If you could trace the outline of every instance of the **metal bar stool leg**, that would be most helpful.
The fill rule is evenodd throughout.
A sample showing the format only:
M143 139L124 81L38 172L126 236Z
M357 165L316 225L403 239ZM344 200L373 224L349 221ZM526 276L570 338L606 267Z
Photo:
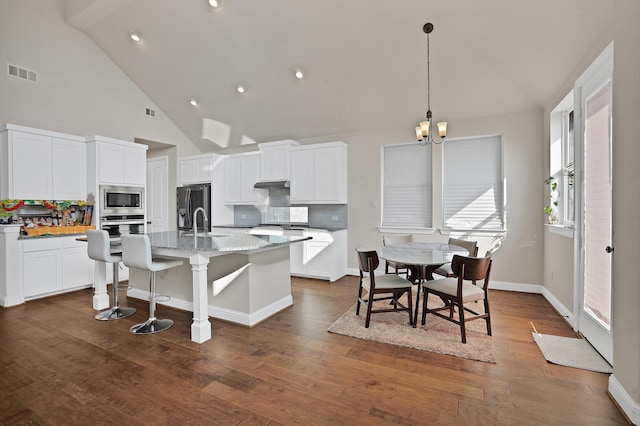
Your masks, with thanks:
M119 262L113 262L113 284L114 300L112 308L101 312L96 315L94 319L101 320L114 320L124 318L134 314L136 311L136 309L131 307L119 307Z
M150 271L150 284L149 307L149 318L143 323L137 324L131 327L130 331L135 334L150 334L162 331L171 327L174 323L174 321L170 319L158 319L155 317L156 299L156 294L155 271Z

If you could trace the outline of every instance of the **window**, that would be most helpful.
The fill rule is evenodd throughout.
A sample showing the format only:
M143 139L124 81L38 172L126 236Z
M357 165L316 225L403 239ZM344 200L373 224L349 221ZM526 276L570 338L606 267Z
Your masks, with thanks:
M444 144L443 165L443 216L444 228L456 230L469 230L500 231L505 229L504 210L502 152L501 136L491 136L469 139L447 140Z
M382 227L428 228L432 227L432 152L431 147L423 147L414 142L410 144L390 145L382 147L382 165L383 169L382 198L383 202Z
M501 231L505 230L502 154L501 136L491 136L465 139L447 139L443 145L436 147L430 146L424 147L416 143L382 146L382 228L401 228L426 229L438 227L450 230ZM432 176L432 154L436 164L443 162L442 175ZM442 183L442 197L438 191L434 200L433 182ZM436 216L438 223L432 223ZM434 211L439 213L434 216Z
M558 225L565 227L573 227L574 219L574 111L573 91L562 100L550 114L550 176L557 184L557 191L552 194L546 194L552 196L552 203L557 200L557 205L553 205L558 221Z

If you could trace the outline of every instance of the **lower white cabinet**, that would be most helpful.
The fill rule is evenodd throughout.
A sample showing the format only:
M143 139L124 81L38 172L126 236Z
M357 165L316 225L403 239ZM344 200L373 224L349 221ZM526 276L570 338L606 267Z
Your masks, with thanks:
M93 282L93 261L88 257L87 246L88 242L78 241L75 239L78 237L62 237L62 289L76 288L81 286L85 286Z
M92 285L93 279L93 262L88 256L86 242L75 241L78 236L57 238L22 240L22 270L24 297L27 298L54 294L65 290L83 287Z
M332 283L347 274L347 230L338 231L316 230L311 229L302 231L303 235L312 237L312 239L290 245L290 271L292 275L306 277L329 280ZM291 235L287 232L298 232L298 236L300 231L284 231L284 235Z

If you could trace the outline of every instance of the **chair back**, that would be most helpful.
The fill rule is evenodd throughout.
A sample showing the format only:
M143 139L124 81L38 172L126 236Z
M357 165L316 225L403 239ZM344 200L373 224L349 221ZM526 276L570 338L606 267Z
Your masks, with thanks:
M397 235L393 234L395 235L383 235L383 245L388 245L398 243L409 242L413 242L413 236L411 235Z
M472 281L475 283L478 281L484 280L483 287L485 290L488 288L490 272L492 262L491 258L478 258L454 255L451 266L454 274L463 280Z
M363 275L363 273L372 273L379 265L379 258L376 250L366 251L359 248L355 248L358 255L358 259L359 267L361 274L361 278Z
M468 257L476 257L478 251L477 242L453 238L449 238L448 243L449 244L465 248L468 252Z
M110 241L108 232L103 230L88 230L86 234L88 243L88 255L91 259L104 262L113 263L121 261L122 257L118 255L112 255L110 249Z
M122 245L123 261L126 267L144 270L153 270L151 250L150 242L147 235L139 235L130 234L121 236Z

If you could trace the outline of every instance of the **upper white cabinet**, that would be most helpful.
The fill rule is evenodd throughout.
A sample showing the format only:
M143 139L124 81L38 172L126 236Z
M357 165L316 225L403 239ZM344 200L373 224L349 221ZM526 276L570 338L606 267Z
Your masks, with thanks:
M76 136L8 124L0 128L0 198L17 199L73 200L86 198L86 145L83 138Z
M94 136L88 140L88 166L92 173L96 173L96 178L88 181L97 181L96 184L109 184L139 186L145 186L146 182L146 155L147 145L138 144L109 138Z
M259 144L260 156L260 170L259 181L279 181L290 180L290 148L300 145L295 140L283 140Z
M87 194L86 187L86 142L82 142L56 138L52 139L52 160L53 192L52 199L57 200L81 200L85 199Z
M183 157L179 159L179 178L178 180L180 185L186 185L200 183L211 183L213 180L213 171L216 165L223 158L220 155L211 153L197 156Z
M258 181L259 177L260 163L260 152L247 153L230 155L224 158L224 196L225 204L242 205L251 205L260 204L264 202L267 196L266 191L254 188L254 184Z
M347 204L347 145L341 141L321 144L299 146L291 148L291 164L290 203L295 204Z

